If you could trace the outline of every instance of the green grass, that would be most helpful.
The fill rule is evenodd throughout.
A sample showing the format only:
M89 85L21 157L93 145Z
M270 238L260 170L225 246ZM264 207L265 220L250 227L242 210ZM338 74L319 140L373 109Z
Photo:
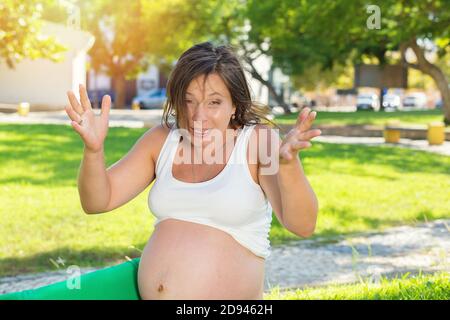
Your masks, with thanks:
M409 124L427 124L433 121L443 121L443 114L441 110L437 109L431 110L403 111L385 112L372 112L368 111L346 112L331 112L317 111L317 115L314 123L318 125L361 125L365 124L376 125L384 125L387 120L398 120L402 123ZM277 124L290 125L294 125L298 116L298 112L287 115L282 115L275 117L275 121Z
M85 215L80 205L76 181L82 154L82 142L69 126L1 124L0 129L0 200L2 204L0 211L1 220L0 229L0 276L12 275L21 273L57 270L51 261L62 257L68 265L75 264L81 267L94 266L102 267L126 260L125 256L137 258L151 235L154 218L147 206L147 198L150 187L124 206L111 212L97 215ZM449 173L450 157L394 147L372 147L352 145L340 145L314 142L312 148L300 154L307 176L319 199L320 210L315 235L311 238L320 237L333 240L335 236L382 229L387 227L449 217L450 199L447 195L450 185ZM129 129L111 127L105 145L107 167L125 155L146 129ZM301 239L281 227L274 214L274 218L269 239L273 245Z
M324 287L315 288L307 287L303 289L297 289L283 290L278 287L273 288L269 292L264 294L264 300L450 300L450 283L449 274L445 272L440 272L435 274L427 275L420 274L417 276L410 276L407 274L391 279L381 277L380 282L376 283L372 282L368 279L361 279L361 283L340 285L332 285Z

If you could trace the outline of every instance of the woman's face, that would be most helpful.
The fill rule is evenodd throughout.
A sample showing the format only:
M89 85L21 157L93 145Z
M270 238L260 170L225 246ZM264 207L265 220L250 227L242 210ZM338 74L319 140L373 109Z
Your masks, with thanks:
M198 76L191 81L186 91L185 101L187 106L188 128L191 138L200 140L202 145L210 141L213 135L220 134L224 137L227 129L229 128L230 118L237 108L233 105L230 93L222 79L216 72L207 76L205 82L205 75Z

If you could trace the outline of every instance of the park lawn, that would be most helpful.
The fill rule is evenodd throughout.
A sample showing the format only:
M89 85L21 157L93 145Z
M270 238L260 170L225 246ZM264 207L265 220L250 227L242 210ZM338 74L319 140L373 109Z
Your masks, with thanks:
M398 120L402 123L407 124L412 124L425 125L430 122L443 120L443 114L441 110L437 109L430 110L403 111L385 112L358 111L354 112L333 112L317 111L316 119L313 124L320 125L383 125L390 120ZM290 125L295 124L298 116L298 112L287 115L282 115L276 116L274 120L277 124Z
M450 300L450 284L449 273L443 272L439 272L434 274L420 274L416 276L410 276L408 273L401 276L389 279L381 276L379 283L372 282L368 279L361 279L360 283L353 284L333 285L315 288L309 287L302 289L295 289L283 290L278 287L272 288L269 292L264 294L264 300Z
M127 204L111 212L97 215L85 215L80 205L76 182L83 146L78 136L69 126L0 124L0 200L2 204L0 211L2 222L0 226L0 276L13 275L21 273L57 270L60 265L52 262L60 257L65 260L65 266L74 264L83 267L102 267L125 261L127 257L138 257L152 232L154 219L147 206L147 198L150 186ZM325 241L335 241L336 237L348 235L356 232L377 231L387 227L449 217L450 200L446 192L450 186L449 171L450 157L394 147L374 147L350 145L341 145L313 142L313 147L300 153L305 172L318 197L320 209L315 234L310 238L319 238ZM107 167L123 157L137 140L147 129L111 127L105 145ZM269 239L273 245L301 239L281 226L274 215Z

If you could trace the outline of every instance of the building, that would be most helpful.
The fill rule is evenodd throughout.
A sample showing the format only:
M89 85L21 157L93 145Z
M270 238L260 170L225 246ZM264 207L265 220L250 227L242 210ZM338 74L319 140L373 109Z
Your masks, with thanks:
M86 53L91 48L96 38L89 33L71 28L64 25L50 22L44 22L42 29L42 34L47 35L54 36L58 42L67 47L67 51L64 54L63 62L53 62L47 59L40 59L34 60L26 59L16 65L15 69L10 69L4 64L0 64L0 103L16 105L22 102L29 102L31 111L48 110L61 110L68 104L66 92L71 89L78 95L78 84L86 84Z
M148 69L138 75L136 79L127 80L126 89L126 104L130 109L133 97L143 95L159 88L165 88L168 79L168 75L164 74L154 65L150 65ZM288 103L292 93L292 89L289 77L285 75L277 68L273 68L271 58L261 54L254 62L255 67L263 79L272 83L277 93L283 95L285 102ZM94 106L98 108L103 95L107 94L111 96L114 102L113 79L105 74L100 72L97 73L93 70L89 70L88 77L87 86L91 100ZM249 72L244 71L252 95L252 99L259 102L273 107L278 105L276 101L269 92L268 88L259 81L253 78Z

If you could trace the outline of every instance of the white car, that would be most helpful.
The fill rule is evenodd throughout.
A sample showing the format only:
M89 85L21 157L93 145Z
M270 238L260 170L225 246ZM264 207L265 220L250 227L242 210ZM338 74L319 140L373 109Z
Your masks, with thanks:
M165 88L161 88L152 91L143 95L135 97L133 100L133 104L138 104L140 107L140 109L150 109L157 108L155 109L163 108L166 100L167 99L166 94L166 90Z
M380 104L378 96L379 95L367 93L362 93L357 96L357 100L356 105L357 110L368 110L379 111L380 107Z
M426 109L427 105L427 98L425 94L423 93L412 93L406 95L403 100L403 107L409 109Z
M383 96L383 100L382 104L385 111L389 111L400 110L402 106L401 105L401 99L399 95L393 94L387 94Z

